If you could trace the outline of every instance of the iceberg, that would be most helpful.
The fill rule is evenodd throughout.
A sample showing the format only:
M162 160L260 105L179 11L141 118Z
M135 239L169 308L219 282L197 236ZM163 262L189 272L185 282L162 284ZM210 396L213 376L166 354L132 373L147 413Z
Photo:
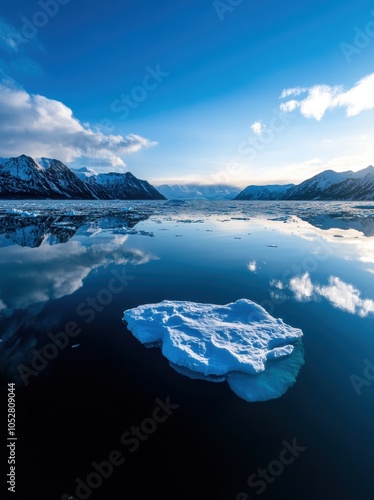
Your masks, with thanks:
M234 393L247 401L264 401L280 397L293 385L304 362L304 352L301 340L303 334L301 330L285 324L282 319L274 318L261 306L247 299L241 299L235 302L225 305L204 304L185 301L166 301L156 304L143 305L125 311L123 319L134 336L147 347L160 347L163 354L176 371L193 379L200 379L216 382L227 382Z

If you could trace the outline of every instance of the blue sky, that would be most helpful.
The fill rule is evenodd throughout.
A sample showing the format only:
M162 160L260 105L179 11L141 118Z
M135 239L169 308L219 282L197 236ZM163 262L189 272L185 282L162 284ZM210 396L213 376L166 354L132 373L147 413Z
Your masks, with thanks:
M374 7L371 1L303 0L299 2L268 0L257 1L151 0L85 0L2 0L0 16L0 156L28 155L57 157L71 166L88 166L100 171L127 170L156 184L176 182L229 183L243 187L249 184L297 182L327 168L357 170L374 162Z

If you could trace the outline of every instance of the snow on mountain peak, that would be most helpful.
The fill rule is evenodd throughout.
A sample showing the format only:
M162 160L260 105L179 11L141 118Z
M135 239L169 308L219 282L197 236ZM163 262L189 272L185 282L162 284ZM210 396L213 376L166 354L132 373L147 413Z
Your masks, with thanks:
M37 158L36 161L39 165L46 169L48 169L55 160L50 158L40 157L42 158Z
M360 170L352 175L352 177L357 178L363 178L367 175L374 175L374 166L370 165L364 169Z
M81 178L85 178L90 177L94 175L98 175L98 172L93 169L89 167L83 167L76 169L72 169L72 170L77 176Z

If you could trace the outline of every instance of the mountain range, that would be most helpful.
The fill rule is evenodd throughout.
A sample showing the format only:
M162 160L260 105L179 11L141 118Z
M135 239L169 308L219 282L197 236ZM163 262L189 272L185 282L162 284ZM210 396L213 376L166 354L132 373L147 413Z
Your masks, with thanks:
M157 190L168 199L193 200L231 200L240 193L241 189L233 186L223 184L211 185L186 184L180 185L177 184L173 185L162 184L164 185L157 186Z
M161 185L157 189L148 182L137 178L131 172L121 173L114 172L106 173L98 173L88 167L72 170L59 160L46 158L34 159L25 155L13 158L0 158L0 199L79 199L160 200L164 199L195 200L316 200L327 201L374 201L374 167L370 166L357 172L350 171L342 172L327 170L297 185L292 184L259 186L251 185L241 191L236 187L222 184L210 185L187 184L183 185Z
M333 201L357 201L362 200L374 201L374 167L370 166L357 172L350 171L342 172L336 172L332 170L327 170L297 185L288 184L288 185L249 186L236 196L235 200L310 200Z
M89 169L72 170L60 161L55 159L42 158L37 160L25 155L13 158L0 158L0 198L11 199L120 199L158 200L166 198L146 181L137 179L131 172L99 174Z

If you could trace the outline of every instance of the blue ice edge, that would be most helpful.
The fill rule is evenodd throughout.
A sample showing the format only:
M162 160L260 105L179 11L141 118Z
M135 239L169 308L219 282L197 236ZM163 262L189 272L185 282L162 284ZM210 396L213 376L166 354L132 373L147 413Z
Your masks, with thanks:
M272 317L263 307L247 299L241 299L235 302L224 305L203 304L184 301L164 301L160 303L143 305L125 311L123 319L134 336L147 347L160 347L163 354L176 371L193 379L201 379L213 382L227 382L236 395L249 402L264 401L280 397L293 385L304 362L304 351L301 339L303 335L301 330L285 324L282 319Z

